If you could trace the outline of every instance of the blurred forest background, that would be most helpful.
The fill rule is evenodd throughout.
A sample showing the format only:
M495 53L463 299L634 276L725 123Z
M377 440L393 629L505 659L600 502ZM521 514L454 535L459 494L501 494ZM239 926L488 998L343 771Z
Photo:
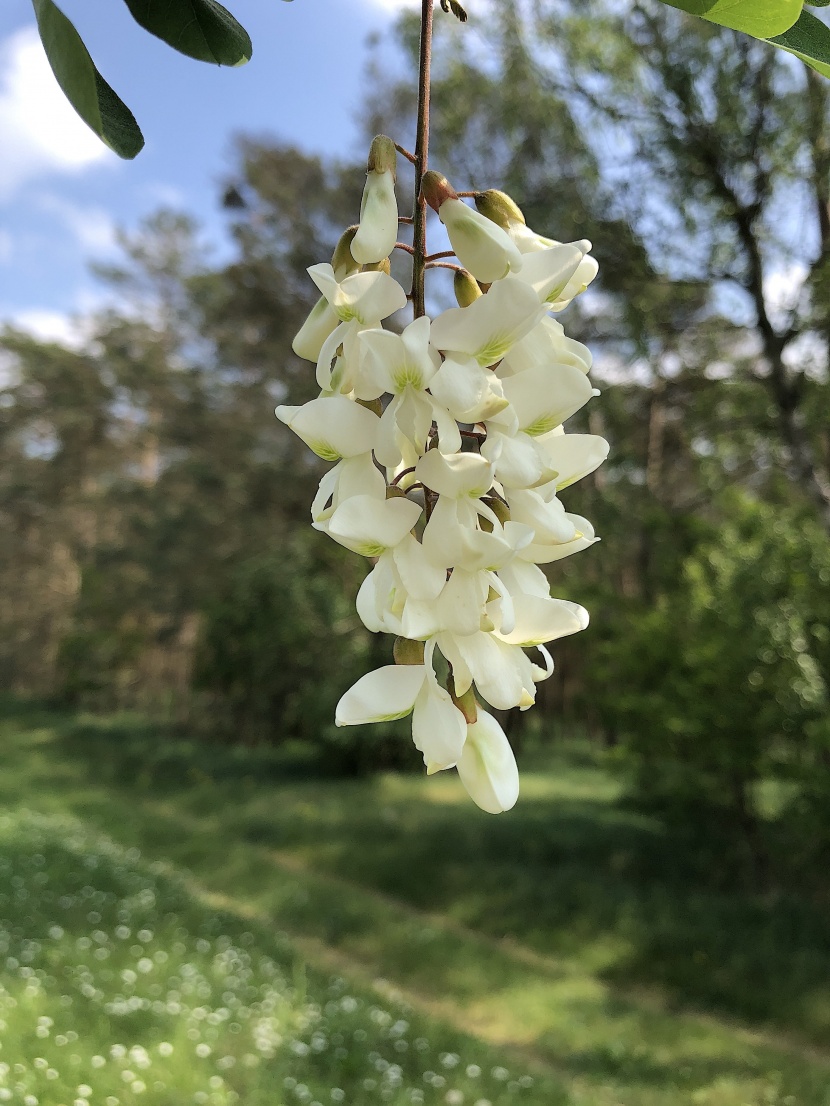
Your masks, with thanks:
M540 3L533 23L507 0L477 38L441 18L436 45L432 161L460 188L502 187L518 201L533 229L562 240L591 238L601 276L562 319L569 333L592 347L602 398L591 405L589 429L612 442L608 464L564 496L567 507L594 520L602 544L552 568L553 593L585 604L592 628L555 648L556 676L542 687L538 720L506 719L521 758L578 735L623 772L627 803L684 833L705 880L760 889L798 887L827 901L830 830L830 84L777 50L670 11L600 2ZM120 305L90 319L84 346L68 349L7 328L0 339L0 687L87 711L138 710L204 742L279 747L343 775L418 764L400 729L334 730L337 697L366 669L388 662L391 643L366 633L353 610L365 564L309 529L308 505L323 468L272 414L276 402L303 402L315 393L312 367L290 353L291 339L317 295L304 269L325 258L358 209L365 167L321 160L267 138L241 136L220 197L232 233L233 256L213 264L187 211L164 210L123 239L123 261L99 271ZM392 76L369 63L366 138L381 130L411 145L417 21L404 15L398 29L412 71ZM437 302L451 291L439 272L432 287ZM398 178L405 210L410 177L402 164Z

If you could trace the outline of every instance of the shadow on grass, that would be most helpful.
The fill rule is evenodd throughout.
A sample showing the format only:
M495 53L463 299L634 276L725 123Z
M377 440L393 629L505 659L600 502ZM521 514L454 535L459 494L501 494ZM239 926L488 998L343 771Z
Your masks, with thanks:
M667 1007L736 1016L826 1044L830 1030L830 930L823 909L793 894L761 897L742 890L716 890L700 871L700 860L661 823L623 809L613 781L600 769L564 760L551 771L529 774L519 806L506 818L489 818L470 805L452 779L385 777L364 781L309 779L274 752L205 746L169 737L137 718L78 722L35 706L5 705L6 730L26 731L25 769L71 800L71 809L112 830L113 804L120 810L120 831L134 834L142 847L189 868L204 879L221 872L222 881L299 931L379 963L379 969L420 988L445 988L471 1006L500 994L506 1014L522 1020L540 976L559 997L559 1014L539 1007L537 1026L555 1025L560 1015L571 1023L537 1038L560 1065L649 1082L667 1078L670 1067L694 1085L730 1064L708 1046L695 1056L694 1033L687 1024L688 1048L664 1028ZM397 912L394 905L365 897L379 893L492 939L509 939L547 958L547 964L518 966L507 944L503 953ZM652 991L641 1003L614 996L608 987ZM663 1032L672 1040L666 1063L656 1061ZM45 743L40 764L31 754L40 739ZM731 1074L754 1067L748 1057ZM650 1044L638 1053L638 1037Z

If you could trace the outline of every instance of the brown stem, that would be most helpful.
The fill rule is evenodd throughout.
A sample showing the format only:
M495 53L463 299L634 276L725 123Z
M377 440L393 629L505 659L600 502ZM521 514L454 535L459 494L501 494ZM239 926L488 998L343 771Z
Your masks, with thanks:
M428 164L430 77L434 0L422 0L419 63L418 103L415 155L415 200L413 216L413 266L411 294L415 319L425 314L424 290L424 276L426 264L426 202L421 193L421 183Z
M404 469L394 477L389 486L395 486L405 476L414 472L416 467L412 466Z
M425 269L443 268L452 270L456 272L463 272L465 271L461 265L444 262L427 262L425 265Z
M395 143L395 149L403 156L412 163L416 164L416 158L414 154L398 143Z
M394 248L401 250L410 254L414 255L415 251L412 246L405 243L396 242Z
M412 217L406 216L398 216L398 223L401 224L412 225L413 221Z
M443 258L456 256L454 250L446 250L431 254L426 256L426 261L431 262Z

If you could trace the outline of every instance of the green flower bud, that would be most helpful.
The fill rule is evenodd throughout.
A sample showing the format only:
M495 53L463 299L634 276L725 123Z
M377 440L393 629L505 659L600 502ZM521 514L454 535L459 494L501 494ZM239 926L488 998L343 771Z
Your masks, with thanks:
M393 656L396 665L424 665L424 642L398 637L395 640L393 648Z
M338 281L342 281L345 277L358 271L360 267L353 257L351 251L351 245L359 227L354 226L348 228L343 234L336 245L331 262L335 277Z
M477 210L483 215L503 228L508 229L510 222L518 222L524 226L526 220L521 210L507 194L498 190L491 189L476 194L474 200Z
M509 507L502 499L496 496L490 496L485 498L483 502L492 510L502 525L511 520Z
M393 180L396 180L397 152L394 142L386 135L377 135L373 140L371 145L367 163L367 172L391 172Z
M391 274L391 265L389 257L385 257L381 261L374 263L366 264L362 266L361 271L366 272L372 272L379 271L389 275Z
M469 306L484 294L478 283L466 269L461 271L456 271L454 275L454 291L459 307L463 308Z
M477 704L472 686L462 695L459 696L456 691L453 677L450 673L447 684L447 689L455 706L461 711L468 725L473 724L477 721Z

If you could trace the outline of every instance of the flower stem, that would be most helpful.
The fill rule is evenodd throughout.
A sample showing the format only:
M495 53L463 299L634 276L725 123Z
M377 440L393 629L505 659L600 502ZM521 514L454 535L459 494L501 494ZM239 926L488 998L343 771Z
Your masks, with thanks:
M415 153L415 199L413 215L413 245L414 249L411 296L415 318L425 315L424 286L424 277L426 265L426 231L427 205L421 194L421 182L428 165L430 77L434 0L422 0L417 121Z

